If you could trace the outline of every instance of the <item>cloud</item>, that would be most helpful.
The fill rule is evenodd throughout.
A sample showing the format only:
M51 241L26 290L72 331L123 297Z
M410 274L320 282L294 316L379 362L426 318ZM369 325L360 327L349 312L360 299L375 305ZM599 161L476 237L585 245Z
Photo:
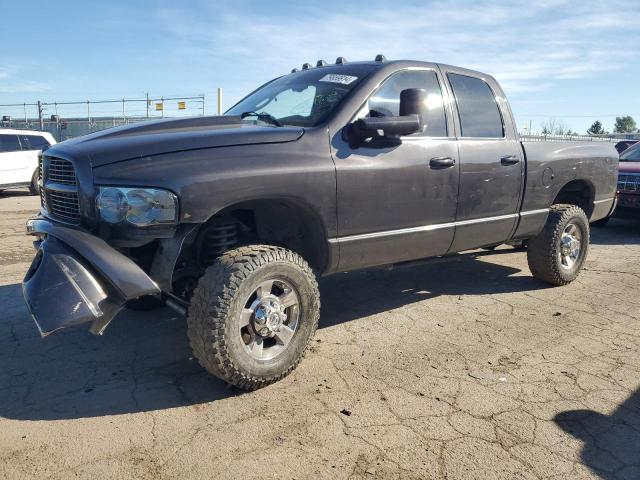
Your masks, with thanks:
M29 93L35 93L50 91L49 85L43 82L22 78L23 67L15 65L10 65L0 69L0 94Z
M162 27L175 38L175 46L169 54L179 56L194 65L237 70L237 81L229 89L245 91L266 79L287 72L293 67L322 58L332 61L335 56L342 55L352 60L373 58L376 53L385 53L388 58L412 58L460 65L491 73L502 83L508 95L517 95L549 88L562 81L589 77L600 72L620 68L620 59L636 55L640 35L628 2L611 1L604 10L601 2L570 2L559 0L548 0L527 5L514 1L465 1L454 6L443 2L368 2L364 5L346 2L336 5L259 8L252 2L204 4L188 10L169 8L159 10L156 17Z

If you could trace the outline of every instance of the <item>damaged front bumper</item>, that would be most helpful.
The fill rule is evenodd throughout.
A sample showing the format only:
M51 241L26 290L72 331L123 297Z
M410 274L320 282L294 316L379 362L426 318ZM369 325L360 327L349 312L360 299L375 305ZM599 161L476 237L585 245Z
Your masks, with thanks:
M160 288L142 269L131 260L111 247L101 239L82 231L62 226L41 218L35 218L27 221L27 234L38 237L36 255L22 283L24 297L31 314L42 336L46 336L62 328L85 323L91 323L90 332L100 335L127 301L150 295L160 295Z

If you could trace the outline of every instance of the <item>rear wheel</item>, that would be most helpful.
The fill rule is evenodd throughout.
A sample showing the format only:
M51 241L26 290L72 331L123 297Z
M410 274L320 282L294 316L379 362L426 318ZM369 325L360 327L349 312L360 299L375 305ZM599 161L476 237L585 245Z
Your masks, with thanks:
M240 388L251 390L270 384L286 376L297 366L317 328L320 304L317 282L311 268L298 254L280 247L258 245L231 249L220 257L207 269L193 293L188 316L188 334L194 354L204 368L220 378Z
M553 285L565 285L575 280L585 261L589 246L589 225L586 215L581 208L571 205L553 205L551 209L544 229L535 237L528 242L527 249L528 264L533 276Z

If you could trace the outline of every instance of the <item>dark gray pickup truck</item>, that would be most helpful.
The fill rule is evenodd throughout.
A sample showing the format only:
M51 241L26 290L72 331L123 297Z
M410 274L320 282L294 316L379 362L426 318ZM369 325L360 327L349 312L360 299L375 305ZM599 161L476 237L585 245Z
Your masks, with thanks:
M276 381L291 372L303 355L318 325L320 307L316 275L407 262L506 243L525 245L533 276L558 286L575 280L589 248L589 223L608 217L615 205L618 154L611 144L584 142L520 142L505 94L492 76L452 66L413 61L388 61L380 55L375 61L350 63L340 57L333 66L321 61L268 82L235 105L224 116L161 120L111 129L55 145L44 152L40 161L41 213L27 223L28 233L34 236L37 253L23 283L24 298L43 337L66 326L89 323L91 332L101 334L122 307L145 308L161 302L186 316L193 353L208 371L241 388L254 389Z

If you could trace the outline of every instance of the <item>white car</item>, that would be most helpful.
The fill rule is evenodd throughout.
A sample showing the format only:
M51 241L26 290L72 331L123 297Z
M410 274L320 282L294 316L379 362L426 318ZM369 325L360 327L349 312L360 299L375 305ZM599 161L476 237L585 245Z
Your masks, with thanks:
M38 194L38 153L44 148L56 143L54 139L50 133L37 131L4 129L0 128L0 191L11 188L28 186L33 194Z

